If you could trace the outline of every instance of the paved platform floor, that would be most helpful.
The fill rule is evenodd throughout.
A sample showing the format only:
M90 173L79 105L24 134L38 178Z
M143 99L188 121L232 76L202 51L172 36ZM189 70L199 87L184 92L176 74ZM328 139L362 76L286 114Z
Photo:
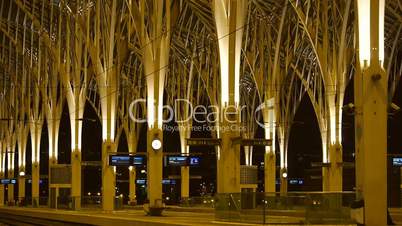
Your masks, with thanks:
M164 212L162 217L158 217L146 216L143 210L136 208L132 209L107 212L97 209L85 209L78 211L62 210L58 210L46 208L12 207L0 207L0 214L9 214L18 215L26 217L31 217L62 221L66 222L87 224L96 225L109 225L107 226L132 225L134 226L139 225L144 226L153 225L157 226L178 225L193 225L197 226L218 225L257 225L255 224L250 224L227 222L219 222L215 221L214 212L206 210L204 211L192 211L195 209L190 207L191 211L186 211L186 208L173 208ZM402 211L392 211L397 215L402 217ZM283 222L289 222L289 218L283 218ZM274 222L280 222L280 218L276 218ZM295 223L300 221L296 219Z

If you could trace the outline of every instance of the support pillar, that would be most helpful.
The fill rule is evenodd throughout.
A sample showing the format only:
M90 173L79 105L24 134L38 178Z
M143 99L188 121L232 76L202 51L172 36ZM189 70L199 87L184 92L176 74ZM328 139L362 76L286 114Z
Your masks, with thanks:
M149 128L147 136L147 184L149 204L149 208L156 208L161 207L162 203L162 190L163 168L163 146L158 150L154 150L152 147L152 141L155 139L159 139L162 143L163 137L162 130L154 128Z
M136 205L136 168L134 167L130 167L129 170L129 204L132 205Z
M19 203L23 203L25 199L25 169L21 169L19 170L18 183L18 199Z
M322 180L323 186L322 190L325 192L342 192L342 174L343 170L342 163L342 149L340 144L329 145L329 157L330 161L329 165L323 167L322 170Z
M358 9L359 35L359 54L361 73L356 74L360 77L354 81L361 82L361 89L362 93L361 98L358 102L362 110L362 125L355 131L362 131L361 135L356 132L356 137L361 136L361 142L357 143L363 145L360 152L364 152L363 156L358 156L359 160L359 166L357 176L363 176L364 180L358 179L358 183L362 183L362 187L364 203L364 224L369 226L380 225L387 225L387 131L388 87L388 77L381 64L384 56L384 49L383 30L384 16L385 0L359 0L357 5ZM369 31L370 39L367 39L367 33L362 33ZM370 25L366 22L370 19Z
M8 187L8 200L7 200L9 205L13 205L15 203L14 196L14 184L9 184ZM14 171L13 169L9 169L8 172L8 178L10 179L14 179Z
M288 184L287 173L287 169L283 168L280 171L280 194L282 195L286 195L288 191ZM285 178L284 173L286 173L286 177Z
M238 193L241 191L240 186L240 145L232 142L233 139L239 136L239 131L231 130L227 129L233 127L230 125L235 125L228 122L222 123L221 142L220 152L218 158L217 164L218 172L217 179L218 189L218 193Z
M3 184L0 184L0 206L4 206L5 200L4 201L5 195L4 191L5 189ZM0 179L3 179L4 177L4 172L0 172ZM1 156L0 158L1 160Z
M39 162L33 162L32 165L32 178L31 182L32 190L32 203L33 207L38 207L39 205L39 189L40 183L39 185L40 177L40 171Z
M364 102L363 107L363 150L364 154L362 159L363 161L363 193L365 205L365 221L366 225L386 225L387 221L387 87L387 80L384 72L380 81L372 81L371 76L377 71L367 70L363 75L363 98Z
M2 183L0 186L0 206L4 206L4 199L5 193L4 192L5 188L4 190L4 186Z
M264 156L264 192L267 193L274 193L276 190L276 158L274 153L272 152L266 152Z
M181 199L184 200L188 200L189 196L189 190L190 186L189 182L190 178L190 167L188 166L185 166L181 167Z
M73 201L73 209L78 211L81 207L81 181L82 183L81 176L81 152L79 149L75 149L72 153L71 158L71 168L72 172L71 179L71 194Z
M114 151L114 143L111 141L105 141L102 145L102 206L104 211L113 211L114 209L115 193L115 170L113 166L109 166L108 161L108 153L110 153Z

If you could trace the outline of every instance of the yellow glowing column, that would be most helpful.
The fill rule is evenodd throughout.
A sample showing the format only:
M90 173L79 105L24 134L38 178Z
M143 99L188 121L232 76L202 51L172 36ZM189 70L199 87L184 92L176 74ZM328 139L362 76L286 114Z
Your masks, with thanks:
M189 197L189 193L190 183L189 185L190 177L190 167L188 166L182 166L181 169L181 199L186 201ZM188 123L180 123L180 137L181 153L185 155L189 155L189 147L186 143L186 139L189 138L190 132L190 128Z
M265 134L265 139L272 139L272 145L265 147L264 162L264 191L268 193L269 192L276 192L276 170L275 141L275 121L274 102L274 98L270 98L265 104L262 112L263 114Z
M80 209L81 205L81 154L82 132L82 120L84 108L85 98L85 91L80 94L76 91L73 93L67 93L67 99L69 106L70 121L71 137L71 173L72 171L71 180L71 196L73 200L73 209Z
M39 184L40 178L40 149L41 127L41 123L37 121L33 121L31 127L31 133L32 155L32 180L31 184L32 188L32 201L33 207L38 207L39 205L39 194L40 182Z
M5 176L5 150L4 146L5 146L4 142L0 142L0 179L3 179ZM4 186L3 184L0 184L0 206L4 206L4 189L5 191Z
M231 0L227 1L215 0L213 4L214 15L217 29L220 61L220 73L221 83L220 102L219 135L221 139L221 145L219 149L217 164L217 173L218 193L236 193L240 192L240 146L232 144L232 140L240 136L240 131L239 93L240 62L241 48L242 43L244 22L246 14L247 5L247 1L243 0Z
M163 165L162 161L163 155L163 146L162 148L163 135L162 130L158 128L151 128L148 130L147 137L147 184L149 204L150 208L157 207L155 208L162 207L162 187Z
M129 169L129 197L130 205L135 205L136 203L136 169L134 166L130 166ZM133 154L135 154L137 149L137 140L136 133L132 132L129 132L129 139L128 143L129 147L129 152Z
M8 175L7 175L9 179L14 179L15 175L14 174L14 147L10 147L10 149L8 153ZM13 184L9 184L8 187L8 203L14 204L14 186Z
M115 134L115 130L116 102L116 95L117 91L116 86L116 81L112 79L115 78L116 73L113 69L113 73L110 76L109 85L105 88L106 98L103 99L101 103L102 111L102 135L103 139L102 148L102 206L103 210L108 211L114 210L116 181L115 180L115 170L116 170L114 166L109 166L108 156L113 152L116 152L116 147L114 141Z
M136 200L136 168L132 166L130 167L129 168L129 199L130 205L136 205L137 201Z
M147 184L149 204L149 208L157 208L162 207L162 187L163 165L162 161L163 157L163 146L162 117L163 93L165 70L164 68L156 74L152 69L159 64L154 64L146 69L150 71L151 76L147 77L147 117L148 121L147 144ZM164 54L161 53L162 65L166 65L167 62ZM166 50L164 47L162 50Z
M114 152L115 148L115 146L113 142L109 140L107 140L103 142L102 147L102 160L103 164L102 173L102 204L103 210L107 211L111 211L114 210L115 190L115 169L113 166L109 166L108 163L108 153Z
M387 225L387 219L387 133L388 79L386 74L382 67L384 56L384 16L385 0L358 0L359 40L359 61L362 70L355 81L361 83L361 88L362 95L355 96L362 98L356 102L362 105L357 109L357 114L361 113L362 115L360 128L356 128L361 134L356 133L356 137L360 136L361 140L356 143L363 145L357 149L358 166L356 174L358 179L358 186L361 186L362 193L365 205L364 210L365 225Z
M18 177L18 198L19 202L22 202L25 198L25 160L26 148L27 136L28 128L25 124L21 124L19 125L18 126L18 134L17 138L18 146L18 164L19 168Z

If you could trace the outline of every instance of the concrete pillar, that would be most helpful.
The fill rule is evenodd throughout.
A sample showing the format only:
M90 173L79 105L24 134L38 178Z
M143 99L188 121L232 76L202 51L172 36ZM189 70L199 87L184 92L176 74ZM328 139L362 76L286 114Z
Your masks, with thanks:
M48 207L52 208L52 203L54 203L56 204L55 208L57 208L57 201L58 195L57 191L56 194L55 199L57 200L53 200L52 201L53 197L51 194L51 179L52 177L51 172L52 174L52 169L57 163L57 159L53 156L54 157L49 157L48 174ZM50 156L50 153L49 154Z
M32 163L32 178L31 182L32 190L32 203L33 207L38 207L39 205L39 192L40 170L39 161Z
M364 179L363 168L363 159L364 155L363 146L363 132L362 97L363 92L362 89L363 84L362 79L362 74L357 72L354 77L354 101L355 107L354 111L355 123L355 167L356 189L356 198L359 200L363 198L363 183Z
M232 139L239 136L239 131L234 130L230 130L232 124L228 122L224 122L220 125L221 127L221 145L217 162L218 173L217 177L218 193L240 193L240 144L233 144Z
M152 141L155 139L159 139L162 143L163 139L163 135L162 130L154 128L149 128L147 135L147 184L149 204L150 207L160 207L162 199L162 190L163 168L163 146L158 150L154 150L152 147Z
M247 1L241 0L231 0L229 1L213 1L214 16L216 25L217 34L219 38L220 76L221 85L220 88L220 101L219 136L221 139L221 143L217 157L217 189L218 193L240 193L240 145L233 143L233 139L238 139L240 136L240 111L238 105L240 101L239 83L240 77L240 60L243 31L246 15Z
M136 168L134 167L130 167L129 172L129 199L130 205L135 205L136 203Z
M363 100L365 100L363 106L363 125L364 129L363 136L363 150L364 154L362 159L363 161L363 194L365 202L365 219L366 225L386 225L387 219L387 87L387 80L384 72L380 81L372 81L371 76L375 71L367 70L363 75ZM377 87L383 87L381 90Z
M115 188L116 184L115 179L115 169L113 166L109 166L108 161L108 153L112 153L115 149L114 144L113 142L109 140L103 142L102 147L102 204L103 210L108 211L113 211L114 209L115 193Z
M328 166L324 166L322 169L322 180L323 186L322 190L324 191L333 192L342 192L342 173L343 169L342 164L342 150L341 145L334 144L329 146L329 156L330 162Z
M81 157L81 151L77 149L72 151L71 158L71 168L72 172L71 179L71 194L73 201L74 199L73 204L74 204L73 209L77 210L81 208Z
M274 153L272 152L266 152L264 156L264 192L268 193L275 192L276 190L276 157Z
M0 186L0 206L4 206L4 202L6 201L4 201L5 195L4 190L5 190L4 186L5 187L2 183Z
M288 191L288 184L287 173L287 169L283 168L280 171L280 191L281 195L286 195ZM285 174L283 173L286 173L286 177L284 177Z
M190 182L189 184L190 178L190 167L188 166L183 166L185 167L181 167L181 199L184 200L188 199L189 198L189 194Z
M362 188L365 207L364 208L364 215L365 225L387 225L387 120L388 98L388 78L380 63L380 52L383 51L383 36L380 40L380 21L385 19L380 17L380 10L384 15L384 9L385 1L381 0L371 0L369 1L358 1L358 6L359 32L364 27L360 20L370 20L370 55L369 59L365 59L363 52L364 44L367 44L367 34L359 33L359 53L360 59L366 60L365 65L361 65L361 79L356 80L362 84L362 93L360 102L362 111L362 122L361 127L356 129L362 131L361 138L361 142L357 142L362 145L360 152L364 152L363 156L359 156L359 169L363 172L358 172L357 176L363 175L363 180L358 180L363 184ZM364 12L364 9L368 7L369 11Z
M18 178L18 201L21 202L25 199L25 169L21 169L20 167L19 171L20 171ZM22 172L24 173L21 173Z
M181 201L186 200L189 198L190 180L190 167L186 166L182 166L184 167L181 167ZM189 155L189 146L187 146L187 141L186 141L190 136L191 130L191 126L189 123L185 122L186 123L179 123L180 129L179 131L180 135L180 139L181 153L185 155Z
M15 201L14 198L14 186L13 184L9 184L8 187L8 203L12 203L12 205ZM8 178L10 179L14 179L14 171L13 169L9 169L8 172Z

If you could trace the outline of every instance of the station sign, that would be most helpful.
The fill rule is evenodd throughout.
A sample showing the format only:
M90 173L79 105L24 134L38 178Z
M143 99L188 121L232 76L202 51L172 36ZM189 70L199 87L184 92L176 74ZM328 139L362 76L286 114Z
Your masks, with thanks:
M304 183L304 179L298 178L290 178L288 181L290 185L303 185Z
M211 138L188 138L186 141L188 146L219 146L221 143L221 139Z
M395 166L399 167L402 166L402 157L393 157L392 161L392 165Z
M241 145L244 146L271 146L272 144L272 140L270 139L242 139L241 141Z
M120 154L119 154L115 154L113 155L109 155L109 166L122 166L126 167L131 166L141 166L145 165L146 160L145 156L141 155Z
M16 184L17 182L17 180L15 179L1 179L0 182L0 184L4 184L2 185L9 184Z
M174 185L176 184L176 180L172 179L163 179L162 182L163 185ZM137 179L136 182L136 184L141 185L145 185L147 184L147 180L145 179Z
M232 138L232 143L233 145L250 146L271 146L272 144L272 140L270 139L254 138L256 139L245 139L239 136L239 137Z
M199 166L200 162L200 157L196 156L191 156L179 155L177 156L166 156L165 159L165 166L193 166L191 167Z

